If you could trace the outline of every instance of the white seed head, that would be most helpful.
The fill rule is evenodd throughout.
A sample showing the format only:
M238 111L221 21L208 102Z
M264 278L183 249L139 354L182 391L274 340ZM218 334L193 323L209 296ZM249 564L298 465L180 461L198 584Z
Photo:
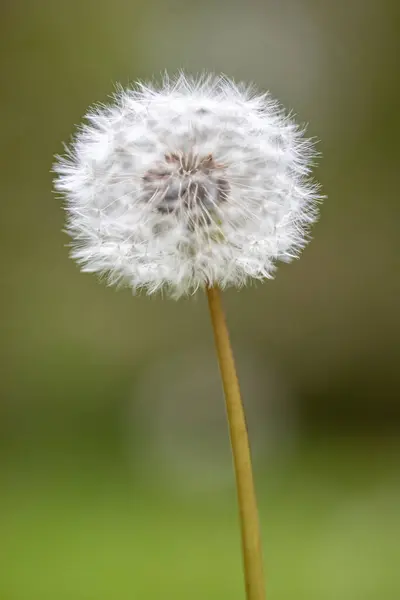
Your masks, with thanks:
M273 277L276 260L290 261L306 243L307 228L316 218L317 187L309 180L311 161L315 154L312 142L303 137L303 132L267 94L257 94L250 88L236 84L224 77L204 76L193 80L182 74L174 79L165 76L161 87L139 83L131 90L118 89L112 105L91 108L65 157L59 158L54 168L57 173L55 187L66 199L69 232L73 239L73 257L88 271L107 275L109 283L127 283L133 290L144 289L150 293L163 289L177 297L207 285L241 286L251 278L261 279Z

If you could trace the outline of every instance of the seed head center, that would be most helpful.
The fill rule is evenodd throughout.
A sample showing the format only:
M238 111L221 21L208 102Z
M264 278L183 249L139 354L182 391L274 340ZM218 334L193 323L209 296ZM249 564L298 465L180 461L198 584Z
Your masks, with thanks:
M156 211L162 214L185 212L192 220L195 213L203 218L207 214L207 219L218 210L221 203L226 200L229 192L229 185L224 176L225 165L216 162L212 154L201 156L192 152L185 153L173 152L165 155L163 161L146 172L143 178L144 186L144 199L152 205Z

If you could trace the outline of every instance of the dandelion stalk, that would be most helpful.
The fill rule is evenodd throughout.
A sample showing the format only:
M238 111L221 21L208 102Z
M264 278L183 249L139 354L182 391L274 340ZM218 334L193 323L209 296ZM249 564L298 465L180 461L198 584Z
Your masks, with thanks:
M256 497L253 478L251 458L247 428L236 369L219 290L213 287L207 287L207 294L222 382L225 396L226 408L236 480L237 492L241 525L242 547L246 593L247 600L265 600L265 595L260 530Z

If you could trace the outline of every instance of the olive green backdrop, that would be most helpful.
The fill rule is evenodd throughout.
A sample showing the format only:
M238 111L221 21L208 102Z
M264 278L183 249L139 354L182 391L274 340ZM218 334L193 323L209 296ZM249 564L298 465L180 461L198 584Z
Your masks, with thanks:
M107 288L90 275L83 275L68 257L68 237L62 232L64 213L52 190L51 164L91 103L107 100L118 82L124 85L169 70L212 70L255 83L279 98L318 139L322 158L316 174L327 196L311 243L299 261L279 268L276 280L223 295L236 350L254 447L270 599L395 600L400 595L400 580L395 558L400 531L399 432L399 197L399 94L400 8L395 0L210 1L109 1L3 0L0 6L1 298L1 464L3 484L0 515L4 551L0 575L0 597L6 600L88 600L155 598L239 600L243 595L236 509L223 407L205 300L201 295L177 302L160 298L133 297L130 291Z

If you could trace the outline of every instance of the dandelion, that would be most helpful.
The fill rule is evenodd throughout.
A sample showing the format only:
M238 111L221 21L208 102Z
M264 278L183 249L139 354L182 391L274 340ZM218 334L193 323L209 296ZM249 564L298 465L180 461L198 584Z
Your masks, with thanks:
M250 280L272 278L278 261L290 262L306 244L310 224L315 220L318 191L310 179L310 171L315 154L312 142L268 93L260 94L244 84L237 84L224 77L206 76L190 78L182 74L175 78L165 76L161 86L139 83L133 89L117 91L112 104L91 109L65 156L57 159L55 187L65 198L68 218L67 229L72 238L72 255L82 266L82 270L105 276L110 284L120 284L149 293L160 291L177 298L203 288L207 291L226 402L240 507L247 600L263 600L264 588L257 510L245 421L237 378L219 293L221 288L244 285Z

